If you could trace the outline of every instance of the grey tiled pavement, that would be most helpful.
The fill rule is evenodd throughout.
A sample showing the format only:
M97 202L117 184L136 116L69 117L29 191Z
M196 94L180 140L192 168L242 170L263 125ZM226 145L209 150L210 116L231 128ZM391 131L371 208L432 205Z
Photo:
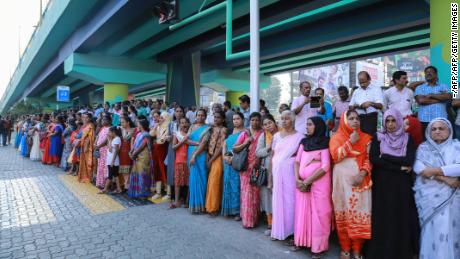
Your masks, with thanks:
M166 204L131 207L116 212L94 215L69 191L59 178L62 170L23 158L11 147L0 147L0 258L309 258L309 252L292 252L280 242L271 241L263 235L264 226L251 230L244 230L238 222L220 217L210 218L204 215L195 216L190 214L184 209L168 210ZM335 242L325 258L336 258L339 252Z

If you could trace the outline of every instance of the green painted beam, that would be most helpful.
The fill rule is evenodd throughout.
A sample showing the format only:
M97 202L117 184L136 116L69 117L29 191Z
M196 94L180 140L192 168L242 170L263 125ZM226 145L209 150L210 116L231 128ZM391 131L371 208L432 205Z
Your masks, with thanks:
M304 66L321 63L337 60L356 57L356 56L369 55L379 52L390 51L423 44L427 44L431 41L428 37L423 39L393 44L388 44L383 46L353 51L348 51L344 53L313 59L308 59L303 61L295 62L282 66L277 66L270 68L262 69L260 73L275 73L275 72L288 70Z
M73 93L86 87L92 84L86 81L81 81L71 86L70 89L71 93Z
M260 28L260 33L262 33L276 29L291 23L294 23L313 16L331 11L335 9L343 7L351 4L357 2L357 0L342 0L316 9L314 9L306 12L289 18L275 23L264 27ZM237 37L233 39L232 33L233 7L233 0L227 0L226 21L226 39L225 43L226 49L226 60L232 60L242 58L249 57L250 53L249 51L244 51L236 53L233 53L232 49L233 40L239 40L250 36L250 33L246 33Z
M106 49L105 53L110 56L118 56L123 54L135 46L147 40L153 36L163 31L168 29L168 24L158 24L158 20L153 17L147 21L143 24L139 26L131 32L127 34L122 38L111 45ZM180 10L179 11L181 17L187 17L191 15L199 9L202 3L201 1L181 0L179 6ZM208 0L207 3L211 4L217 0Z
M164 79L166 75L166 67L164 64L158 63L152 60L137 60L124 57L113 57L98 55L74 53L65 60L64 67L64 74L95 84L112 83L139 84Z
M429 29L422 29L420 30L394 35L356 43L345 45L338 47L321 51L299 55L292 56L287 58L281 58L281 59L269 62L263 62L260 66L261 69L267 68L288 63L295 62L301 60L313 58L315 57L337 53L344 51L348 51L356 49L366 48L372 45L379 44L388 43L396 41L400 41L406 39L425 35L429 37L430 31ZM249 67L246 67L235 70L236 71L249 71Z
M133 56L139 59L147 59L165 50L190 39L196 36L219 26L225 22L226 14L225 10L219 9L221 10L215 12L214 14L203 19L198 20L188 26L177 29L170 34L160 39L151 45L136 52ZM233 13L234 20L249 13L249 1L239 1L234 4ZM259 4L260 8L270 5L279 1L280 0L259 0Z

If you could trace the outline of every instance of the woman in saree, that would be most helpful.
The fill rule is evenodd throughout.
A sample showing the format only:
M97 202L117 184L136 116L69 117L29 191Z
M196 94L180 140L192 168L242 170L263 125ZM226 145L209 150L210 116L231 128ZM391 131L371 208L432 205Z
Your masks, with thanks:
M371 177L371 165L369 161L369 151L371 139L370 135L363 133L360 129L360 122L359 117L356 111L350 110L342 114L338 131L330 140L329 150L334 164L333 171L333 185L332 198L336 222L336 227L340 245L342 250L339 258L344 259L352 258L350 254L352 252L354 258L362 258L362 248L365 241L371 238L371 188L372 184Z
M254 168L259 165L260 160L256 155L256 149L259 138L263 132L261 126L261 115L257 112L251 113L249 118L250 122L250 127L249 131L243 131L238 138L237 142L233 148L233 152L237 153L246 148L248 149L247 165L245 170L240 172L240 193L241 197L240 210L240 214L242 221L242 226L247 229L256 227L258 221L260 206L260 189L258 186L250 184L250 176Z
M27 118L25 122L23 123L22 128L22 133L20 145L20 150L21 156L26 157L29 152L28 147L27 139L29 132L29 130L31 126L31 122L30 118Z
M273 217L271 235L272 239L277 240L284 240L294 234L295 202L296 178L295 179L294 164L296 155L300 142L304 137L301 133L297 132L294 127L295 123L295 113L292 111L284 111L281 115L281 122L282 130L274 135L272 144L273 154L272 162L273 192L272 197ZM293 245L293 240L288 245Z
M306 126L306 136L300 143L295 162L296 192L295 207L294 241L296 248L301 247L306 247L311 248L312 258L320 258L322 253L328 250L329 240L332 224L332 211L331 190L332 192L330 159L329 148L329 138L326 137L327 127L324 121L321 117L316 116L308 119Z
M94 165L93 156L93 152L95 137L95 129L94 125L92 121L92 116L89 112L82 115L84 125L81 130L81 137L79 141L78 147L80 148L80 162L78 172L78 180L83 183L88 183L92 181L92 174Z
M41 121L41 116L37 114L36 119L36 123L33 129L33 143L30 154L30 159L33 161L40 161L42 158L42 152L40 149L40 133L44 130L45 126L44 125Z
M125 115L120 117L121 130L122 134L120 149L119 153L120 167L119 172L122 178L120 181L124 187L126 191L129 187L129 177L131 169L133 162L129 156L129 152L131 151L131 140L136 137L134 136L135 126L128 116Z
M206 152L204 152L207 144L208 136L209 126L205 124L206 116L206 112L203 108L197 111L196 122L190 127L188 141L187 140L188 148L188 162L190 171L189 180L189 209L193 214L202 213L205 211L205 200L208 175L206 165Z
M48 121L47 120L47 125L46 132L42 141L43 141L42 146L43 144L43 152L42 163L45 164L52 164L52 160L50 154L51 139L50 135L54 132L55 123L54 122L54 117L55 116L51 115L48 123Z
M167 153L167 161L166 165L167 173L167 185L171 187L171 191L174 190L175 182L174 178L175 172L175 151L173 148L173 137L175 133L179 131L179 129L180 119L184 117L185 114L184 109L182 106L177 106L174 111L174 114L173 119L169 125L168 134L169 137L168 140L169 143ZM174 200L175 204L176 203L180 202L175 200ZM172 206L174 203L171 203Z
M272 175L271 162L273 155L272 148L272 144L273 136L278 132L278 128L275 120L273 116L268 114L262 118L264 132L259 139L256 150L256 156L261 159L261 166L267 169L268 174L267 177L267 184L260 187L261 205L261 211L265 212L267 219L267 225L268 229L263 233L268 236L271 236L272 220L272 194L273 182Z
M95 144L94 150L99 150L99 155L97 163L96 186L101 189L105 187L106 178L108 177L108 165L107 167L106 162L108 151L108 133L111 126L111 119L108 115L103 115L101 122L101 127L98 134L96 138L97 140Z
M223 164L223 185L222 204L221 215L226 216L234 216L237 221L241 219L240 214L240 172L234 170L232 166L231 167L233 153L232 152L234 146L242 131L244 131L244 115L239 112L235 112L232 119L233 125L233 132L228 136L223 144L222 150L224 163Z
M412 140L409 134L405 132L403 118L401 114L398 110L392 108L386 111L383 116L383 131L376 134L373 138L370 151L370 160L373 166L372 175L372 238L369 243L366 257L378 259L391 258L411 259L418 254L419 246L419 228L417 212L413 193L412 166L415 160L415 153L416 149Z
M151 198L154 200L162 198L162 187L164 186L166 190L166 195L161 199L168 202L171 198L171 187L167 184L167 180L165 160L167 155L168 149L169 132L170 116L167 112L162 112L159 120L159 124L150 131L150 136L154 138L153 150L151 155L153 159L153 169L155 185L155 195Z
M220 210L222 197L222 178L223 174L222 153L222 147L226 137L227 129L225 126L225 113L222 111L218 111L214 113L214 124L210 130L210 134L207 151L207 167L209 170L208 180L207 184L206 201L205 207L207 213L214 217L218 215Z
M139 198L144 199L148 198L152 194L150 193L151 181L152 181L150 171L151 149L149 130L149 124L147 120L144 116L140 116L137 121L139 133L137 135L131 150L130 152L130 156L134 162L130 176L129 187L128 192L128 196L132 198Z
M80 121L76 120L75 129L71 134L70 141L72 147L72 151L70 155L71 156L69 160L71 164L71 168L67 171L67 174L71 174L75 176L77 175L78 169L79 168L80 150L79 145L82 134L81 130L84 124Z
M62 138L62 134L64 130L65 125L64 122L64 117L61 115L55 117L54 123L55 125L53 131L50 136L50 149L49 153L52 163L53 164L58 167L60 166L60 160L62 155L63 145Z
M460 259L460 184L460 142L453 138L453 129L449 120L442 118L437 118L429 123L425 133L426 141L420 145L417 151L414 167L414 172L418 175L414 186L416 206L418 210L419 220L421 227L421 237L420 258L445 258Z
M63 170L68 171L69 167L68 159L70 155L73 148L71 144L71 136L72 132L76 129L76 126L75 119L71 118L70 117L67 121L67 126L63 133L64 143L63 149L60 166Z
M22 116L20 120L19 119L16 125L16 135L14 147L17 149L21 148L20 147L20 143L22 136L22 125L23 123Z

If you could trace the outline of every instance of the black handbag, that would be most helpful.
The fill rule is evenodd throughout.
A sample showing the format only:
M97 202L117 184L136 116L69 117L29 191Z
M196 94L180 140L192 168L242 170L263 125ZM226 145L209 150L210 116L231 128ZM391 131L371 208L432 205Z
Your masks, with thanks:
M260 187L262 186L266 186L268 181L268 170L265 166L265 159L267 158L265 158L261 160L259 166L255 167L252 171L250 177L250 184L253 185ZM265 133L264 135L264 141L266 147L266 142Z
M246 170L247 169L248 161L248 147L247 147L238 152L239 153L234 152L233 154L232 163L231 165L234 170L239 171L241 172Z
M268 169L261 165L261 166L258 167L253 169L250 176L250 184L253 185L261 187L262 186L266 186L267 184L268 173Z
M237 153L235 153L233 154L232 163L231 165L234 170L239 171L244 171L247 169L248 157L248 148L244 148L244 149Z

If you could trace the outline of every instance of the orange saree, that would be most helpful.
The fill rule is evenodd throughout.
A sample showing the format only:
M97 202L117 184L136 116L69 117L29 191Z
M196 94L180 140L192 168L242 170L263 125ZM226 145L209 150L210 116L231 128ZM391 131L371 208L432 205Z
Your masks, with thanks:
M91 182L94 163L93 158L93 149L95 138L95 134L94 125L91 123L83 127L82 132L82 137L80 141L81 148L80 157L80 164L78 174L78 181L85 183Z

